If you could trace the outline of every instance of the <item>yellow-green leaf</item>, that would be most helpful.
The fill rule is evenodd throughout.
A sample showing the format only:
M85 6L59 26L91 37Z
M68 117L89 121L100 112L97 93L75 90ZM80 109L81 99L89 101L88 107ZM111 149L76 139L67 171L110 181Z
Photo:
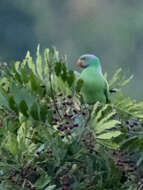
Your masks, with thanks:
M109 139L114 138L120 135L122 133L119 131L113 131L109 132L96 136L96 138L101 139Z
M110 129L114 127L116 126L114 125L120 124L120 122L116 120L112 120L110 121L109 121L105 123L101 124L100 121L95 128L96 133L100 133L104 131L105 130Z

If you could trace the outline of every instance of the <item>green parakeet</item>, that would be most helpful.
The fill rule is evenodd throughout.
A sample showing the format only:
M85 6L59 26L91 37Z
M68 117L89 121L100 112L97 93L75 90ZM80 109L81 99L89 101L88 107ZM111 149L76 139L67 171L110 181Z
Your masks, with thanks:
M84 102L88 104L93 104L97 102L98 101L105 104L110 102L109 97L109 87L107 81L104 77L102 71L102 69L99 58L94 55L88 54L84 54L86 55L82 55L77 62L77 65L82 68L84 69L81 73L79 78L83 80L83 85L81 89L81 93L83 97Z

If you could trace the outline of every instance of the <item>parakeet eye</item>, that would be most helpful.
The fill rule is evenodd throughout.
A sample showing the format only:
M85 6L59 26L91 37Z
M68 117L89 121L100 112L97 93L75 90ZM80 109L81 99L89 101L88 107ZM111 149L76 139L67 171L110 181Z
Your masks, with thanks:
M86 57L83 57L79 60L84 61L86 60Z

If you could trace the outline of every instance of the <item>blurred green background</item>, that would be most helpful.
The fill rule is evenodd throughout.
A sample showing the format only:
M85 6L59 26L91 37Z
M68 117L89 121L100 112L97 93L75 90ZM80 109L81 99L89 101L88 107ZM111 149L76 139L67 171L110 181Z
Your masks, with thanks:
M143 4L143 0L73 0L4 0L0 0L0 61L5 61L9 62L15 60L22 60L28 49L34 57L37 45L39 42L42 49L55 45L62 54L66 54L70 67L76 69L76 61L81 54L88 53L92 53L101 58L101 60L104 72L108 72L108 78L113 75L114 72L117 68L122 67L125 74L129 75L133 74L134 78L125 89L126 95L139 100L143 100L143 73Z

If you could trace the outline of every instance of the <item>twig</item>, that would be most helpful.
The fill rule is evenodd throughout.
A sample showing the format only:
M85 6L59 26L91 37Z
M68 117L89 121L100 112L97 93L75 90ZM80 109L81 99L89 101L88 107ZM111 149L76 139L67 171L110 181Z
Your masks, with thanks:
M52 84L51 71L50 64L48 64L49 68L49 81L50 85L51 95L53 100L54 106L60 118L61 120L62 118L58 109L55 98L53 90Z

